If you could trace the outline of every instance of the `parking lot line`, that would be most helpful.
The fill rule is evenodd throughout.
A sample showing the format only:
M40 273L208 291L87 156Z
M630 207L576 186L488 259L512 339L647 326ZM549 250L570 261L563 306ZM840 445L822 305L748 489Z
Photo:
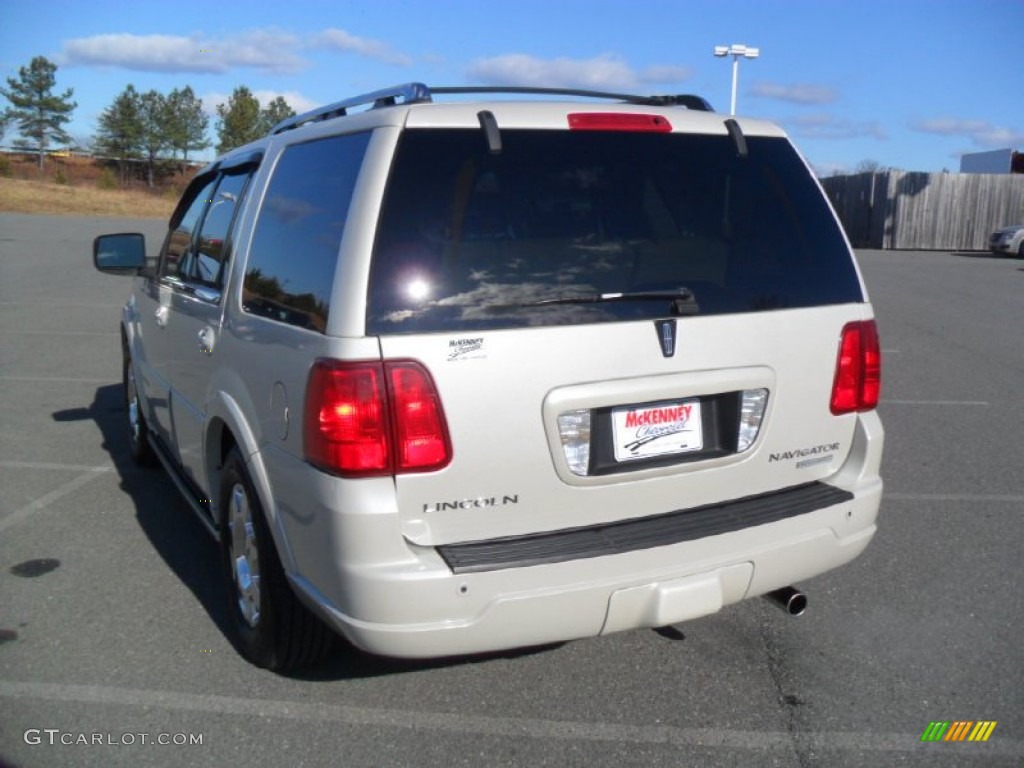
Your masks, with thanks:
M16 376L0 376L0 381L39 382L61 382L98 384L115 384L120 382L107 378L79 378L57 377L38 377Z
M886 491L883 498L884 501L894 500L907 501L938 501L971 502L1018 503L1024 503L1024 494L954 494L932 493L903 493Z
M5 461L0 461L0 469L16 469L55 470L88 472L105 471L113 468L113 465L105 465L101 466L93 465L68 464L47 462Z
M274 700L102 686L0 681L0 697L10 699L29 699L229 715L400 729L523 738L712 747L738 749L791 751L794 735L787 731L761 731L720 728L689 728L667 725L637 725L613 723L568 721L515 717L503 717L350 706L319 702ZM795 734L799 740L810 743L815 749L863 752L916 752L920 750L920 734L868 733L829 731ZM1001 740L986 743L986 754L1024 756L1024 741Z
M118 332L99 332L77 331L52 331L30 330L0 330L0 334L7 335L33 335L56 336L119 336Z
M986 401L945 400L895 400L883 399L880 404L887 405L915 405L938 406L979 406L983 407L991 405Z
M63 300L57 297L48 297L47 301L53 305L63 308L68 307L87 307L85 308L122 309L125 303L80 302ZM20 306L39 307L39 301L10 300L0 300L0 306Z
M103 474L112 470L112 466L97 466L90 468L82 474L8 515L0 520L0 533L28 518L35 513L46 508L63 497L75 491Z

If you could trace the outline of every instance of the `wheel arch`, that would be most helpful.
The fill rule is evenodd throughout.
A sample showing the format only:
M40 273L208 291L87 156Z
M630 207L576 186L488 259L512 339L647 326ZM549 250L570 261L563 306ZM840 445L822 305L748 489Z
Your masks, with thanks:
M256 435L249 425L241 405L232 397L221 389L211 398L207 415L207 425L204 443L204 461L211 498L216 500L212 507L215 524L219 529L223 520L223 512L219 507L220 488L223 466L231 450L237 448L243 460L272 536L282 564L287 572L295 570L292 555L284 528L278 518L271 482Z

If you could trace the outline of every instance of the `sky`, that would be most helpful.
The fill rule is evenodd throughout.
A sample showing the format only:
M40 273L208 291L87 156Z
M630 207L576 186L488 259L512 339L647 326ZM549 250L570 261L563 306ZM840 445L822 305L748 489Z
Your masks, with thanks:
M161 2L0 0L0 78L12 78L38 54L57 64L57 93L72 88L77 107L68 130L76 139L93 136L99 115L129 83L140 91L192 87L211 116L210 138L214 141L215 106L244 84L265 103L281 94L297 112L394 84L413 81L436 85L523 85L579 87L643 94L695 93L708 99L719 112L729 113L733 58L715 58L714 46L740 44L758 48L761 56L739 63L737 113L776 121L787 131L820 175L854 170L864 160L910 171L958 170L961 153L1009 148L1024 151L1024 0L415 0L251 1L219 0ZM8 145L16 137L10 129L1 142Z

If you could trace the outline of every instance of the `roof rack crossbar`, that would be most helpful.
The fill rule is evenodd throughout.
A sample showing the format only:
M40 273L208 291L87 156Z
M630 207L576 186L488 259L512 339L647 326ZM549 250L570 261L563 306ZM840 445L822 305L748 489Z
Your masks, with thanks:
M431 90L422 83L411 82L356 96L315 109L292 117L280 122L270 130L272 136L308 123L332 119L338 117L345 116L350 108L369 105L371 109L397 104L398 100L406 104L431 101Z

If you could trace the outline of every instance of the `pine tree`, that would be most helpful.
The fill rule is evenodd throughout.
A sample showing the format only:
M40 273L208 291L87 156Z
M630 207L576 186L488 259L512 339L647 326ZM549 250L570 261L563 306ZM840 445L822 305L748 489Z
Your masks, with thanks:
M99 116L99 128L95 141L97 150L101 153L117 160L120 169L121 183L124 183L126 170L129 160L140 158L143 131L142 120L140 113L139 95L131 83Z
M267 105L261 112L261 118L263 125L263 134L268 133L280 122L296 115L296 111L289 106L282 96L278 96Z
M167 96L167 127L169 143L173 152L182 152L182 171L187 167L189 151L200 151L209 147L211 143L205 138L209 122L207 115L203 112L201 100L196 97L190 86L186 86L183 90L175 89Z
M217 152L222 153L260 138L265 132L259 102L246 86L239 86L233 92L226 104L219 104L216 109L219 119L217 129L219 141Z
M20 67L17 78L7 78L8 88L0 88L0 93L12 104L4 111L4 119L14 123L23 139L16 142L16 146L31 148L37 152L39 167L41 171L46 151L51 142L69 143L71 139L62 126L71 121L71 114L78 104L71 100L74 91L70 88L61 95L54 95L56 65L41 56L33 57L28 67Z
M139 96L139 110L142 129L141 144L147 172L147 184L151 189L154 185L154 174L156 162L159 156L169 145L167 125L167 99L161 94L153 89Z

